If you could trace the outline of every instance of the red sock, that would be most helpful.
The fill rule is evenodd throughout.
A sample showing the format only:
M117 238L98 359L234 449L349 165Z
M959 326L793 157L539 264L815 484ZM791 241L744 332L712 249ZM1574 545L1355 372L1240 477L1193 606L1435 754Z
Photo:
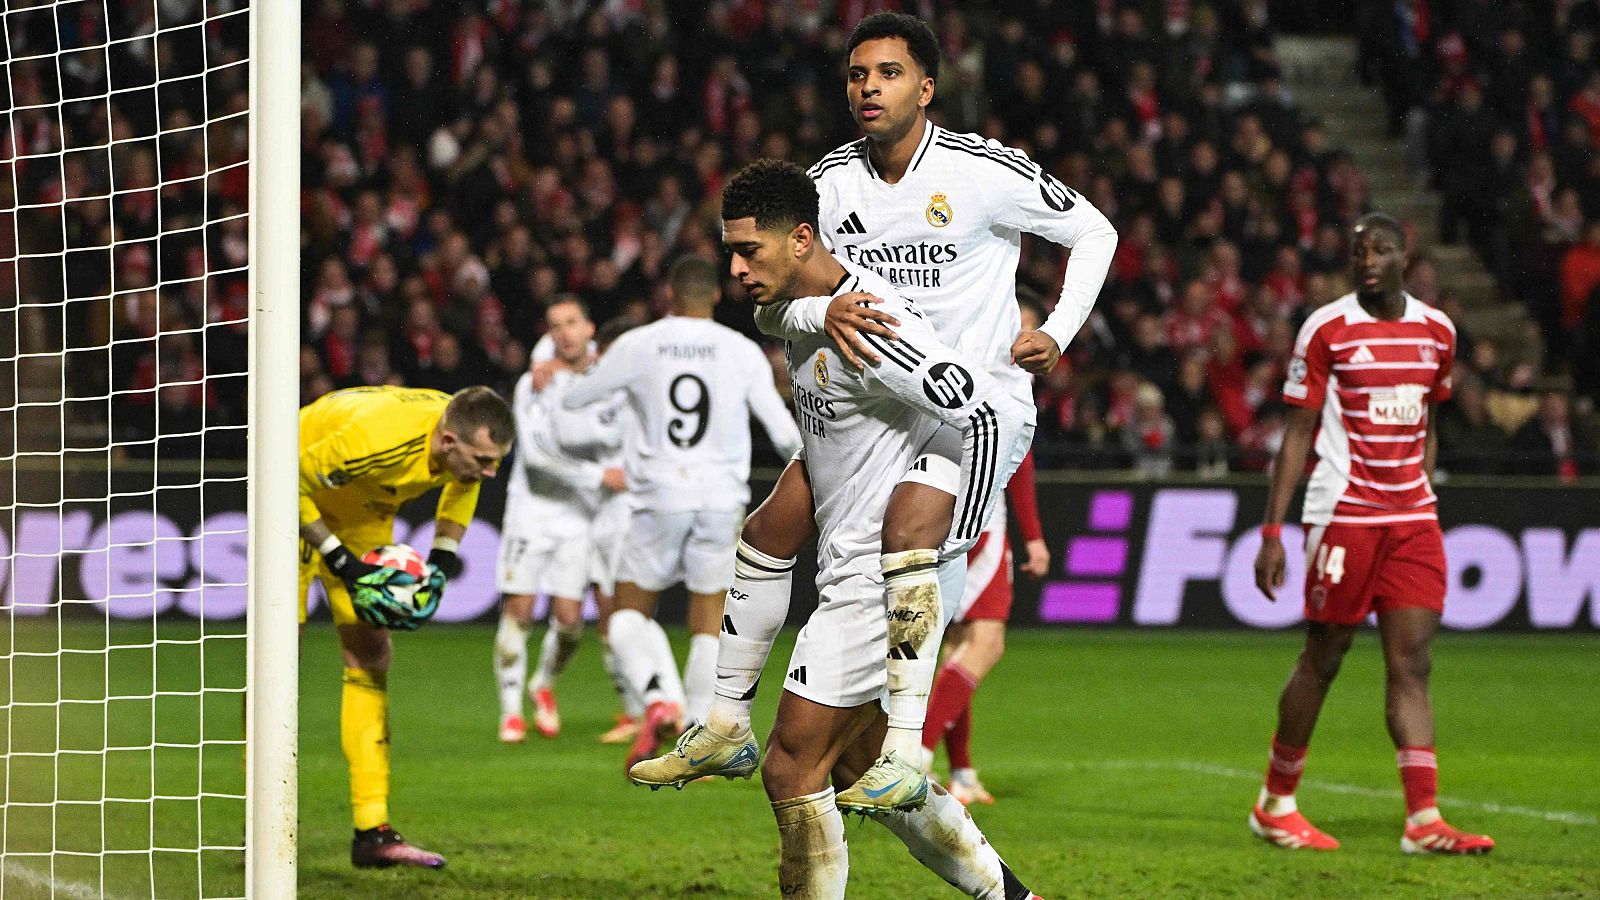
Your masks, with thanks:
M977 686L977 679L957 664L948 663L940 668L931 693L922 738L922 745L932 752L955 722L970 705L971 697Z
M970 753L971 715L970 699L968 705L946 733L946 746L951 769L972 769Z
M1397 763L1403 787L1408 815L1437 805L1438 775L1435 748L1431 747L1401 747L1397 752Z
M1266 788L1269 793L1276 796L1289 796L1294 795L1303 770L1307 747L1295 747L1282 743L1275 734L1272 741L1266 780Z

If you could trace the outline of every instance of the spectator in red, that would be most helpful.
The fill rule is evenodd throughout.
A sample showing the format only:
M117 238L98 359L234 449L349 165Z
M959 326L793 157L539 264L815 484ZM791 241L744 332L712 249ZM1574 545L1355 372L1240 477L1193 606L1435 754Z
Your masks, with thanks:
M1600 220L1594 220L1585 225L1582 241L1572 245L1562 256L1559 269L1560 319L1562 330L1575 334L1582 326L1593 300L1596 287L1600 285Z
M1168 347L1175 353L1182 355L1195 350L1208 348L1212 343L1214 335L1222 331L1231 331L1232 323L1226 312L1218 308L1213 299L1213 288L1204 280L1194 280L1186 284L1177 307L1169 314L1167 325Z

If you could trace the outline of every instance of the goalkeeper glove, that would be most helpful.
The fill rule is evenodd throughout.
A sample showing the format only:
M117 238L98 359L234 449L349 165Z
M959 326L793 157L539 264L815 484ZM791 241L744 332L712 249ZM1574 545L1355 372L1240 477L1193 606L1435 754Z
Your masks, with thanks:
M396 598L390 589L391 585L411 585L417 583L414 576L393 568L366 563L354 555L334 537L330 537L321 548L327 566L347 586L355 613L362 620L378 627L405 628L414 613L411 605Z
M427 582L417 595L417 607L412 617L416 624L413 628L432 617L439 608L448 579L457 577L463 569L463 564L457 552L459 542L446 538L438 538L431 549L427 561Z

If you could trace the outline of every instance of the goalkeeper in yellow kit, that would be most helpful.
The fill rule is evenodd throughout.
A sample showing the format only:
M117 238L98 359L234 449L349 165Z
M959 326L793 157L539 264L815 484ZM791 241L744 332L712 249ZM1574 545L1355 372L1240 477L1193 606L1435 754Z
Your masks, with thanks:
M345 665L341 712L341 740L348 764L355 831L350 858L357 868L408 865L442 868L444 857L407 844L388 823L389 745L386 684L391 657L390 629L415 630L437 610L447 580L460 573L459 543L474 512L481 480L493 477L509 451L515 431L512 413L504 400L488 387L471 387L450 396L437 391L383 386L350 388L329 394L302 408L299 418L300 599L303 624L307 590L313 577L322 581L339 635ZM410 602L395 598L390 586L417 584L414 575L361 561L364 554L393 541L393 518L402 504L436 487L442 488L425 583Z

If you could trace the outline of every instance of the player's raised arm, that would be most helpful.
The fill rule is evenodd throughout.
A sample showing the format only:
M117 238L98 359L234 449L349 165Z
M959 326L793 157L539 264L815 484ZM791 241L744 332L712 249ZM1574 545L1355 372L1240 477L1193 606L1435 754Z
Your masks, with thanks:
M615 391L627 389L640 376L639 359L634 351L635 336L630 333L622 336L584 373L574 381L563 397L562 407L567 410L576 410L602 399Z
M605 467L597 462L577 458L559 451L553 418L549 406L550 399L532 387L530 377L520 379L514 391L514 409L517 426L519 462L529 470L575 490L599 489L604 477Z
M996 179L995 185L1001 192L1001 208L996 218L1002 224L1046 238L1071 250L1058 304L1037 332L1024 332L1013 346L1013 361L1038 375L1051 371L1061 352L1090 315L1106 276L1117 245L1117 232L1105 215L1085 198L1031 162L1016 164L1032 172L1032 180L1013 175ZM997 143L990 142L998 152L1006 150Z
M882 299L866 292L851 292L834 296L815 296L756 306L755 323L765 334L791 341L806 335L824 335L834 340L847 362L859 371L868 363L875 365L882 361L865 340L863 333L893 339L899 337L893 328L901 323L894 316L874 307L883 303Z

